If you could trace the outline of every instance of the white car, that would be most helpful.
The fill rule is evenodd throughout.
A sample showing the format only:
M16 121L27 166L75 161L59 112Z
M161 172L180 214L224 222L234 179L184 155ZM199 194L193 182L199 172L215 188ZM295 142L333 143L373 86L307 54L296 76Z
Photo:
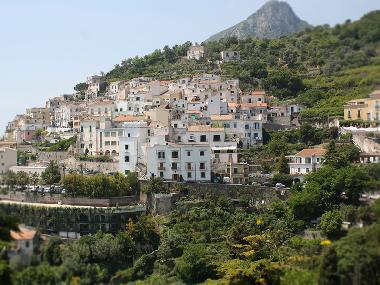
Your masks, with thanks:
M286 186L284 184L280 183L276 183L275 186L277 188L285 188Z

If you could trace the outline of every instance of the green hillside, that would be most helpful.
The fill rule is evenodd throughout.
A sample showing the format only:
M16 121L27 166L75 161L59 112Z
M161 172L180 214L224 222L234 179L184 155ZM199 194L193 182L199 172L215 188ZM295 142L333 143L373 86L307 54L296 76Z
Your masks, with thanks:
M303 118L309 118L317 116L324 117L343 114L343 102L353 98L367 96L370 91L380 85L379 71L380 67L380 11L373 11L355 22L346 21L344 24L333 27L321 26L278 39L269 40L252 38L244 40L229 38L214 42L204 43L206 55L204 59L197 61L185 59L187 48L192 44L189 42L171 47L167 46L143 57L137 57L125 60L106 75L107 80L112 81L129 79L140 76L147 76L166 80L175 79L205 72L219 74L225 79L239 78L241 84L241 88L245 91L257 88L264 88L271 94L282 100L296 100L307 105L312 108L303 113ZM242 60L236 63L217 64L222 50L231 50L240 51Z

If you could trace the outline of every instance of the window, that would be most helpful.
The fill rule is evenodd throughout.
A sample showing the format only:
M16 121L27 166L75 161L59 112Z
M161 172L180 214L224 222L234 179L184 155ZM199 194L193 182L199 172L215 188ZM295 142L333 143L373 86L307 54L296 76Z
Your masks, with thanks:
M214 135L213 138L214 143L215 142L219 142L221 140L220 135Z
M128 133L128 137L131 137L131 135L132 134Z
M201 172L201 178L206 178L206 173L205 172Z
M206 163L202 162L200 164L200 169L203 170L205 169L205 164Z
M249 124L246 124L245 127L245 129L249 129Z
M205 154L205 152L204 151L200 151L200 156L204 156Z
M125 156L125 162L129 162L130 160L129 156Z
M162 179L164 176L164 172L160 172L160 174L159 174Z
M191 151L187 151L187 156L190 157L191 155Z
M171 166L172 170L177 170L178 168L178 167L177 163L172 163L172 168Z
M125 170L125 175L128 175L130 171L129 170Z
M188 172L187 175L188 178L192 178L192 173L190 172Z
M165 152L163 151L159 151L158 154L158 158L161 159L165 159Z
M306 168L306 171L308 174L310 170L308 169L310 168Z
M110 141L105 141L105 146L109 146L110 145Z
M191 163L187 163L187 170L191 170L192 168L192 164Z
M117 142L116 141L112 141L111 144L112 146L116 146Z
M200 138L200 142L207 142L207 138L206 135L201 135Z
M29 245L29 241L26 241L25 243L25 247L28 248L29 248L30 244Z
M129 148L129 146L127 145L125 145L125 150L128 150Z
M172 158L178 158L178 151L172 151Z
M234 170L234 174L238 174L238 168L236 167L234 167L233 172Z

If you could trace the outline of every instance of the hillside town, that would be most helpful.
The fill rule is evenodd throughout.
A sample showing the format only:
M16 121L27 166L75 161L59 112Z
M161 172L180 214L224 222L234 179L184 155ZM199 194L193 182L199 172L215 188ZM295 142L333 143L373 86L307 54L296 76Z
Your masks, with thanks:
M45 140L54 142L75 137L77 142L70 146L69 152L73 157L86 156L94 158L105 156L118 165L111 170L126 174L136 171L142 180L154 176L161 177L168 181L206 182L215 181L215 177L221 177L232 183L239 184L248 182L248 173L245 169L254 167L239 159L239 149L262 146L264 124L268 128L292 128L298 125L297 114L305 107L297 104L279 105L271 102L272 98L262 90L243 92L239 89L239 80L222 80L220 76L208 74L171 81L163 81L142 77L130 80L107 83L101 76L90 76L84 85L86 89L74 94L64 95L49 99L44 107L36 107L28 109L25 114L17 115L13 121L9 123L6 132L6 141L11 142L8 147L39 143L42 132ZM11 168L17 165L15 149L11 148L6 151L12 158L7 159L3 174L10 169L22 169L26 171L37 166L29 165L22 168ZM199 46L189 48L188 57L197 58L202 55ZM43 161L37 158L38 166L43 167ZM224 57L230 53L221 53Z
M67 94L49 99L44 107L34 107L27 109L25 114L17 115L8 125L6 132L6 140L2 142L2 175L9 170L41 174L49 161L45 156L38 157L27 165L18 166L17 150L26 149L44 140L53 143L74 138L64 157L56 155L63 168L83 167L83 164L74 162L80 157L103 164L101 158L107 157L108 171L126 173L137 172L141 180L159 176L167 181L188 182L226 182L236 184L248 184L258 165L250 165L242 159L239 150L258 147L263 143L263 128L270 130L293 129L300 126L297 114L306 107L299 104L279 104L263 90L244 92L239 88L239 80L222 80L220 76L211 74L202 75L170 81L161 81L151 78L141 77L126 81L107 82L101 75L89 76L79 91L73 94ZM369 122L377 122L379 118L379 107L380 91L373 91L368 99L348 101L345 109L344 120L363 120ZM289 158L290 174L303 175L317 168L323 161L324 149L305 149ZM204 54L202 46L196 45L189 48L187 57L191 60L199 60ZM239 60L239 53L232 51L222 51L221 60ZM368 153L362 152L369 162L379 162L379 155L374 151Z
M73 4L42 0L37 3L4 3L0 24L5 27L0 53L4 55L1 93L6 97L0 117L4 133L0 139L0 284L13 285L111 284L160 285L226 284L291 285L380 284L380 15L379 4L346 0L345 7L313 1L293 1L299 17L285 1L271 0L259 7L260 1L235 1L216 6L209 1L171 4L152 1L119 1L115 6L106 1L78 1ZM243 20L222 31L237 18ZM183 21L184 14L193 17L192 21ZM245 15L248 9L256 9L252 15ZM93 73L98 68L107 72Z

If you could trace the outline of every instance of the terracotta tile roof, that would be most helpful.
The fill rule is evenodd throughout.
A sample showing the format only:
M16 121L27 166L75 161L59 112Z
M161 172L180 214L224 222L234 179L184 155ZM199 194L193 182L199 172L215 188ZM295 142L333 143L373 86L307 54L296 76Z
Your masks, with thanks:
M131 122L144 121L145 119L145 117L143 116L124 115L120 115L120 116L114 118L113 121L116 122Z
M304 149L293 156L303 157L318 156L324 156L326 152L326 149L320 148L310 148L308 149Z
M256 90L258 91L253 91L248 95L257 96L265 96L266 94L267 93L263 90Z
M228 115L211 115L210 118L212 121L219 121L234 120L234 116L230 114L226 114Z
M228 108L229 108L233 109L238 107L238 104L236 103L228 103Z
M13 231L10 232L11 238L14 240L31 240L35 237L36 231L34 230L30 230L22 228L21 227L19 232Z
M214 128L209 125L195 125L193 126L189 126L188 129L189 132L223 132L224 130L224 128Z
M200 114L201 112L197 110L188 110L184 113L189 114Z

